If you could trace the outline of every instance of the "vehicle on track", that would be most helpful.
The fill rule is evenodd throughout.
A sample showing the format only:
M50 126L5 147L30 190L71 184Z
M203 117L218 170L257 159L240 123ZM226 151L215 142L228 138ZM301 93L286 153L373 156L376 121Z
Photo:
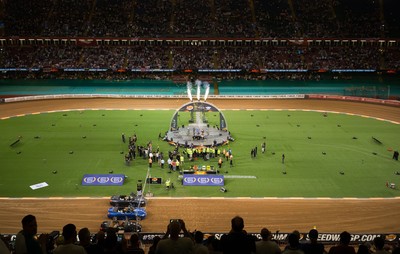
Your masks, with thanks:
M113 228L114 229L118 232L122 231L127 232L142 232L142 227L140 223L136 221L128 220L106 220L108 221L103 221L100 226L100 230L106 232L109 228Z
M133 194L127 195L115 195L111 196L110 201L110 205L121 208L132 206L135 207L145 207L147 203L147 200L142 196L138 196L132 193Z
M123 220L128 219L133 220L140 219L142 220L146 218L147 214L147 213L144 208L136 208L132 206L131 206L123 208L115 207L108 208L108 212L107 217L111 219Z

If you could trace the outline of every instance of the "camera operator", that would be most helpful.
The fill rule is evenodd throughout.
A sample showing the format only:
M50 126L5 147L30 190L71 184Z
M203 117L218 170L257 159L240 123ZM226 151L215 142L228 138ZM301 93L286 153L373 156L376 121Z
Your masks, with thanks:
M180 220L171 220L167 228L167 231L162 240L161 239L156 248L156 254L177 254L192 253L194 249L194 243L189 232L186 230L185 224L183 220L179 219ZM184 237L179 236L182 230Z
M32 215L26 215L21 221L23 229L17 234L15 247L16 249L16 254L32 254L30 253L39 254L47 254L47 244L48 234L42 234L37 238L37 231L38 227L37 224L36 217Z

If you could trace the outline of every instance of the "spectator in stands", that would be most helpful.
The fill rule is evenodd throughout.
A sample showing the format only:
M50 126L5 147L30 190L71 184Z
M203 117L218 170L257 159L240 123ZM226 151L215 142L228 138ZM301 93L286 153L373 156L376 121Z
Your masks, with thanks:
M99 253L103 253L104 251L105 234L105 232L101 230L95 235L95 238L92 243L96 246L96 248L100 250Z
M36 237L38 227L37 224L36 217L32 215L26 215L22 220L22 230L17 234L16 239L15 248L17 254L25 254L29 253L40 254L46 254L47 252L46 248L46 244L48 236L47 234L41 234L37 240Z
M118 240L116 232L114 228L108 228L106 234L106 236L104 242L104 253L107 254L122 254L123 252L121 243L118 242Z
M0 254L9 254L11 253L8 247L7 246L5 240L4 242L1 236L0 239Z
M392 254L400 254L400 246L398 245L392 250Z
M329 253L330 254L355 254L355 250L354 247L350 246L349 246L351 239L351 234L346 231L345 231L340 234L340 239L339 244L330 248Z
M200 231L196 231L194 235L195 244L194 247L194 254L209 254L209 251L207 247L203 244L204 235L205 234Z
M303 250L305 254L319 254L326 253L325 249L323 244L318 242L318 231L315 229L311 229L309 232L308 236L310 240L310 242L301 245L301 249Z
M64 243L61 245L57 246L53 253L56 254L87 254L84 247L75 244L77 235L76 226L73 224L68 224L63 227L63 231L62 234L64 238Z
M297 230L293 230L292 234L298 235L297 236L300 241L300 239L301 236L299 231ZM284 249L285 250L290 248L290 243L288 242ZM300 247L302 247L300 242L298 244L300 249L303 249Z
M186 228L185 224L183 220L173 220L168 224L167 231L163 238L157 245L156 250L156 254L166 254L187 253L193 253L194 247L194 241L190 238L190 234ZM180 237L181 230L184 234L184 237Z
M222 254L221 246L220 241L221 240L216 239L215 235L212 235L207 238L207 245L210 254Z
M149 251L148 254L155 254L156 248L158 244L161 239L159 236L155 236L153 239L153 244L149 247Z
M81 245L86 250L87 254L100 254L104 251L96 244L92 244L91 239L91 234L88 228L85 227L78 231L79 240L79 245Z
M294 233L290 233L288 237L288 244L289 244L286 249L281 253L286 254L304 254L304 252L300 249L300 245L299 240L300 239L298 234Z
M358 247L357 254L371 254L371 252L369 248L366 244L360 244Z
M235 253L248 254L255 252L255 240L244 231L244 222L243 218L239 216L235 216L231 221L231 230L228 234L224 234L221 238L221 243L223 254L231 254Z
M376 251L373 253L378 254L389 254L389 252L385 250L384 249L385 242L384 238L380 237L375 237L373 241Z
M143 254L145 253L143 249L140 246L140 242L139 235L137 233L133 233L130 238L130 246L125 253L128 254Z
M256 254L261 254L265 253L272 254L280 254L281 252L281 250L276 242L272 240L272 235L270 231L266 228L264 228L261 230L261 234L262 240L255 243L256 245Z

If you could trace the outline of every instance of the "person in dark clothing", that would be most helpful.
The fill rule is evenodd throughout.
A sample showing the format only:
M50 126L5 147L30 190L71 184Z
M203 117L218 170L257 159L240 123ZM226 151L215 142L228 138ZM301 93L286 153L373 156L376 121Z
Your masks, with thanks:
M140 246L140 242L139 237L137 233L133 233L130 238L130 244L131 244L130 248L127 249L127 251L125 251L125 254L143 254L145 253L143 249Z
M149 251L148 254L155 254L155 252L158 242L162 239L158 236L155 236L153 239L153 244L149 247Z
M369 250L368 246L367 246L364 244L360 244L358 247L357 254L371 254L370 250Z
M36 237L37 231L38 226L37 225L36 216L29 214L24 217L21 221L23 229L17 234L16 239L15 247L17 253L25 253L42 254L47 253L47 248L46 243L48 238L48 234L42 234L38 237Z
M398 151L394 151L393 155L393 159L397 161L398 161L399 156L399 152Z
M97 245L91 243L91 234L88 228L85 227L85 228L80 229L78 233L79 239L79 245L81 245L86 250L87 254L99 254L103 253L103 249Z
M255 239L249 235L244 231L244 221L242 217L238 216L231 219L231 231L227 234L223 235L221 238L221 243L223 254L249 254L255 251Z
M306 254L321 254L326 253L325 249L323 244L318 242L317 240L318 238L318 231L315 229L311 229L313 230L310 230L308 235L310 240L310 242L302 245L301 248L304 252Z
M340 234L340 241L339 245L331 247L329 251L329 254L354 254L356 253L354 247L350 246L349 246L351 239L351 234L346 231L345 231Z

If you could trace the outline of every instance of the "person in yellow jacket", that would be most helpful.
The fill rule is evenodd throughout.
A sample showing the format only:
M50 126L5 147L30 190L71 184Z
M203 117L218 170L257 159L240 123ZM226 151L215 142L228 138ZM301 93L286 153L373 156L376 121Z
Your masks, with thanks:
M221 157L219 157L218 163L218 167L221 168L222 166L223 161Z

